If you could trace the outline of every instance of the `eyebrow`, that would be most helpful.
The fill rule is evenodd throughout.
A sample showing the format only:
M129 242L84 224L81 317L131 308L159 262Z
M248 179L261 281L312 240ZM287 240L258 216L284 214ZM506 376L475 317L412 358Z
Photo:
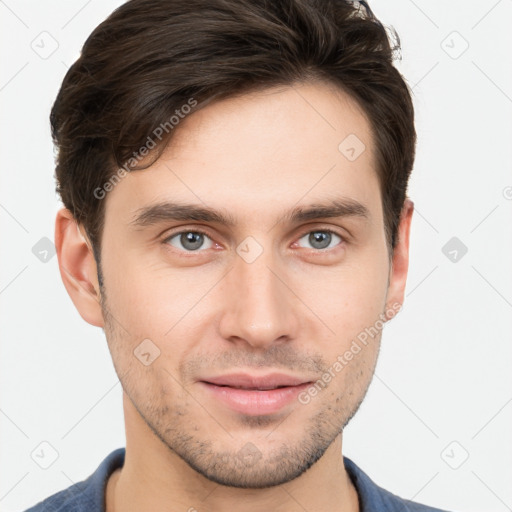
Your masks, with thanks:
M176 202L161 202L140 208L134 212L135 216L128 225L137 228L142 228L168 221L200 221L221 224L232 228L236 223L235 218L229 213L200 205ZM348 198L341 198L322 203L312 204L306 207L302 206L293 209L282 216L282 221L293 224L308 221L325 218L355 217L367 220L371 217L369 209L358 201Z

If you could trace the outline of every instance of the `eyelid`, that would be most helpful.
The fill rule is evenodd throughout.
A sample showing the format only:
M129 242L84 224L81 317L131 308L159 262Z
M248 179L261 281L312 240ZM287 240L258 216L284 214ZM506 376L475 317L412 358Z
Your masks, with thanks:
M340 232L342 230L337 230L331 227L319 226L308 226L307 228L301 231L299 235L296 236L292 246L296 246L299 240L308 234L315 232L324 232L333 234L341 238L341 242L332 248L326 249L303 248L303 249L319 253L327 253L334 250L340 246L348 242L348 237ZM213 244L218 246L220 245L208 231L200 226L187 227L179 226L175 231L167 232L162 239L162 243L171 247L167 242L172 238L178 235L191 232L201 234L209 238ZM172 247L179 252L184 253L197 254L201 252L206 252L206 249L195 251L185 251Z
M339 230L334 229L330 227L325 227L319 226L321 227L310 227L304 231L302 231L302 234L298 236L301 238L307 234L315 232L326 232L334 234L340 237L343 241L347 241L348 237L340 232Z
M201 234L207 237L211 240L214 245L220 245L214 239L207 231L200 227L196 227L190 228L180 226L176 231L166 232L161 241L165 245L169 245L168 243L170 239L175 237L175 236L187 233L194 233ZM192 251L185 251L177 249L180 252L195 254L194 253L204 252L206 250Z
M339 237L341 240L338 244L333 247L326 249L303 248L303 249L317 253L321 254L323 253L327 254L335 250L348 242L348 237L340 233L341 232L330 227L309 227L307 230L300 232L303 233L298 236L297 241L293 242L292 246L296 246L300 240L306 235L317 232L321 232L333 234Z

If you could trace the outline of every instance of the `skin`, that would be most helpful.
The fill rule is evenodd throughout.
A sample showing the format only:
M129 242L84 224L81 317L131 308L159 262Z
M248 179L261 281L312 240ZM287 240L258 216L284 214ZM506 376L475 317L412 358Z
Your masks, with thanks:
M129 173L107 196L101 263L105 289L100 290L91 246L67 209L58 211L55 237L61 275L70 296L84 321L104 329L114 366L122 384L126 432L126 464L109 479L106 496L107 512L190 510L236 511L358 511L358 496L342 462L342 431L362 402L372 378L381 342L381 330L307 405L294 400L275 414L251 416L237 413L209 396L197 381L202 377L240 371L261 375L275 370L316 381L347 351L358 334L403 301L408 265L409 235L413 204L408 198L402 211L398 245L390 256L386 245L381 198L370 126L358 105L337 88L317 81L261 91L213 103L182 120L163 156L146 170ZM138 230L130 225L139 208L163 200L184 201L228 213L236 220L233 226L197 221L166 221ZM327 202L336 197L350 198L367 206L371 216L316 219L290 225L283 215L295 207ZM349 161L337 148L347 135L355 133L367 148L355 161ZM160 349L160 356L146 367L133 353L143 339L149 339ZM198 229L208 232L201 247L195 252L171 235ZM251 235L264 250L251 264L238 255L236 248ZM327 229L336 231L326 249L312 244L309 234ZM241 457L250 448L254 456Z

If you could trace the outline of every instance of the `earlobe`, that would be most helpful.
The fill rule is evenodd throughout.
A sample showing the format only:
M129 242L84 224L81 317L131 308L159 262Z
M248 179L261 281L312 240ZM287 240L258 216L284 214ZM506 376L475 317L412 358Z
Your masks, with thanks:
M55 243L61 277L64 285L77 310L84 320L92 325L100 327L104 326L100 300L100 293L97 275L97 267L89 240L81 232L79 227L71 212L67 208L62 208L57 213L55 224Z
M414 209L414 204L412 200L406 198L402 209L398 231L398 242L393 252L386 306L386 310L396 310L399 303L400 307L404 301L404 296L408 271L409 259L409 241L411 221Z

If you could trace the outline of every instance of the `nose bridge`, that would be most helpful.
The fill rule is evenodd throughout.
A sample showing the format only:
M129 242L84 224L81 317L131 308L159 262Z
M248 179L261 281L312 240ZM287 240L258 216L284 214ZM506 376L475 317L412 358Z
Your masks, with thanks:
M228 307L224 309L221 325L222 335L227 339L242 339L255 347L264 348L279 340L288 339L295 336L296 321L294 317L292 300L293 296L279 276L279 267L277 259L271 249L263 250L255 259L249 258L243 252L244 247L241 243L232 271L228 273L225 291L229 296L225 297Z

